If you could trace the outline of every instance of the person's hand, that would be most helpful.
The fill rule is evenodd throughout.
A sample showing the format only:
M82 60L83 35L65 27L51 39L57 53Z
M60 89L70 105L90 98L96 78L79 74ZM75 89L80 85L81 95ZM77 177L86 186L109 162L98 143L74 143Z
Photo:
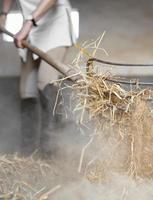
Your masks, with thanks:
M22 27L20 31L15 35L14 44L15 42L16 47L20 48L24 48L23 43L22 45L23 40L26 40L32 28L33 24L31 20L27 20L27 22L26 20Z
M6 22L6 15L0 15L0 27L4 27Z

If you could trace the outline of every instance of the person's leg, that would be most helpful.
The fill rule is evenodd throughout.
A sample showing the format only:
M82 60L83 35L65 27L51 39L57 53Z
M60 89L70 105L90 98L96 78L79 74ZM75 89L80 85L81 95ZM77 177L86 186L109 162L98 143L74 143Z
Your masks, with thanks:
M39 125L40 127L39 120L40 116L39 111L39 104L37 99L35 98L28 98L26 99L21 99L21 153L26 154L24 155L29 155L39 148L39 134L40 130Z
M21 106L21 152L28 155L30 154L38 148L39 140L39 120L40 116L39 111L39 102L38 98L37 79L37 73L40 62L39 60L35 61L33 60L31 52L28 52L27 60L25 64L23 61L21 67L20 86Z
M60 73L56 71L53 67L42 61L40 65L38 76L38 84L40 92L40 101L42 108L42 114L41 112L42 118L42 128L40 142L41 140L40 146L42 153L48 153L56 151L57 139L56 130L59 126L60 128L61 120L61 104L60 106L61 101L61 97L59 92L59 88L57 83L52 81L59 79ZM64 48L59 48L49 51L48 53L51 57L60 61L63 62L67 51L67 49L63 47Z

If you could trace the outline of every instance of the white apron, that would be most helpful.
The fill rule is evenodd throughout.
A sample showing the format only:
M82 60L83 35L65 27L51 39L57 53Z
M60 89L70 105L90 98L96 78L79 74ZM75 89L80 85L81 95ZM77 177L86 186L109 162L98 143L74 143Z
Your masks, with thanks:
M70 4L69 4L68 0L57 0L56 4L37 22L38 26L39 27L33 27L29 35L29 42L33 45L39 48L45 52L58 47L66 46L70 46L75 42L73 41L72 40L72 32L68 12L70 12L71 8ZM18 0L23 14L24 19L25 18L33 12L37 7L40 4L41 0ZM26 60L26 51L24 50L20 50L19 52L23 59L24 60ZM35 54L34 56L35 60L37 57Z

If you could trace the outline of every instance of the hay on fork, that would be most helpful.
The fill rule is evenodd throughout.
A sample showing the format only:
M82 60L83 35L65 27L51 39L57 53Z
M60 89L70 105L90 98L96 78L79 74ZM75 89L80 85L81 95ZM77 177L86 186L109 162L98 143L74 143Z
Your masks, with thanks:
M74 90L79 102L76 108L77 110L81 110L81 115L80 120L83 124L85 110L87 110L89 115L89 119L95 122L98 133L93 143L97 142L96 147L99 143L99 151L102 151L104 142L107 144L111 153L105 158L104 154L100 154L90 165L87 164L85 175L92 181L101 181L102 177L105 177L104 173L109 170L125 173L134 178L141 177L146 177L150 178L153 177L153 127L152 123L153 119L153 115L151 102L153 97L153 91L148 88L142 89L138 87L126 89L120 84L114 83L107 81L112 77L105 74L98 75L90 69L82 82L81 81L73 85ZM113 144L110 143L112 139Z

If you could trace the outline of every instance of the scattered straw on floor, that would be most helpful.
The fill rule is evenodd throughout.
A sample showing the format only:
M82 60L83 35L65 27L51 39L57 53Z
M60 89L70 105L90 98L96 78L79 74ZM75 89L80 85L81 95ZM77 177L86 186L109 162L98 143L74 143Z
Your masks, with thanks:
M53 165L47 161L39 159L34 159L31 155L31 157L24 158L26 157L20 157L16 155L3 155L5 156L0 156L0 199L13 200L11 199L20 200L43 200L48 199L49 196L61 187L60 185L54 186L53 183L53 177L55 177L55 168L51 166Z

